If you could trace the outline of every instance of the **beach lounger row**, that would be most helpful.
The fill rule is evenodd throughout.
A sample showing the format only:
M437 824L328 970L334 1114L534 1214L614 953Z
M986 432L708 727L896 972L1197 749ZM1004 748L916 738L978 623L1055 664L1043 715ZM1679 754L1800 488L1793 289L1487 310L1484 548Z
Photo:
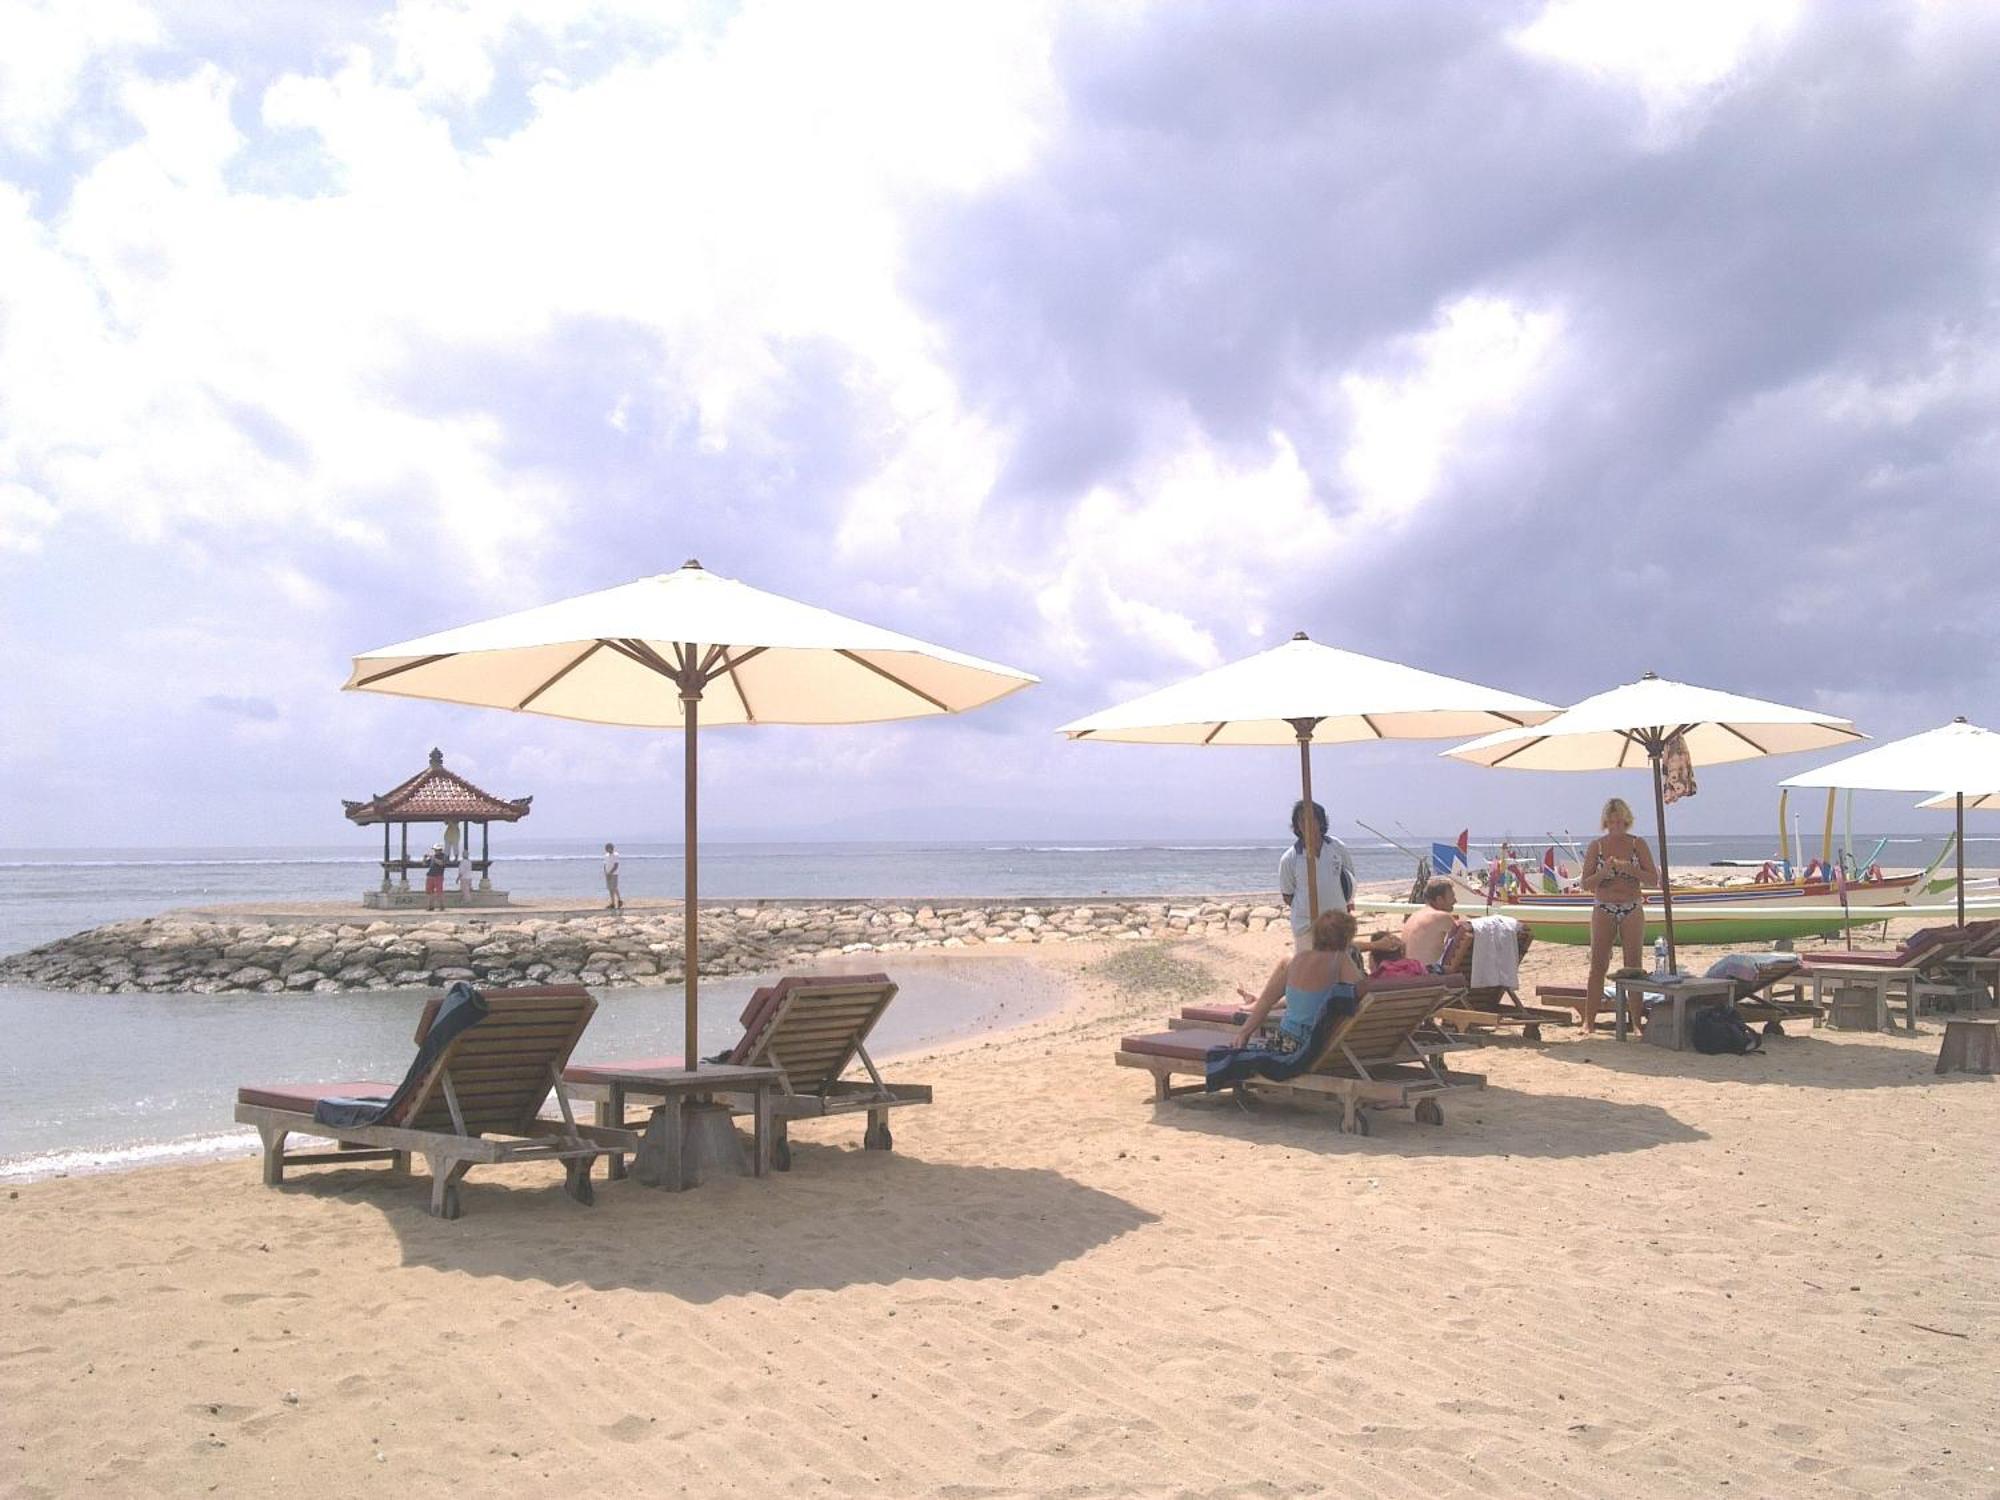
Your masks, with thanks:
M1353 1013L1334 1026L1319 1057L1307 1072L1284 1082L1253 1079L1231 1091L1241 1098L1251 1094L1294 1100L1314 1099L1338 1105L1340 1131L1366 1136L1369 1111L1410 1109L1418 1123L1438 1125L1444 1121L1441 1097L1455 1088L1484 1086L1485 1076L1448 1069L1443 1057L1456 1046L1425 1039L1424 1033L1463 982L1429 975L1372 981ZM1226 1007L1189 1006L1169 1022L1168 1030L1125 1036L1115 1056L1116 1065L1148 1071L1154 1082L1154 1100L1161 1102L1206 1092L1206 1061L1213 1049L1232 1046L1245 1014ZM1197 1082L1182 1084L1174 1080L1192 1077Z
M242 1086L234 1118L259 1130L265 1184L277 1186L291 1167L387 1161L400 1174L420 1155L430 1168L430 1213L449 1220L460 1216L459 1183L473 1166L547 1160L562 1164L567 1195L583 1205L592 1202L591 1170L599 1157L609 1158L611 1175L623 1176L624 1161L652 1147L646 1133L615 1117L579 1122L578 1103L606 1103L605 1076L618 1075L625 1098L645 1098L645 1074L682 1074L679 1057L578 1065L569 1061L598 1004L583 986L567 985L472 991L468 1010L447 1010L461 995L428 999L416 1026L417 1056L400 1084L370 1081ZM865 1049L866 1038L898 992L886 975L794 977L757 991L743 1013L744 1033L726 1058L738 1067L775 1071L773 1165L789 1167L788 1122L865 1111L867 1149L891 1150L890 1110L932 1101L930 1086L886 1082ZM753 1094L722 1088L714 1096L736 1114L756 1109ZM294 1135L334 1142L334 1149L298 1152L288 1149ZM857 1060L867 1081L842 1077Z

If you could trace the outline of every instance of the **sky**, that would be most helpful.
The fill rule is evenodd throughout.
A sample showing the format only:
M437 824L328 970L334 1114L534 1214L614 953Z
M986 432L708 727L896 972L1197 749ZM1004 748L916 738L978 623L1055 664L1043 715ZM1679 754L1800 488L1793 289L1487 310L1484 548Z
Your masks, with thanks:
M536 798L532 834L636 840L679 833L679 737L338 692L354 653L700 560L713 571L1039 674L1041 686L964 717L856 728L727 730L704 740L704 828L741 838L1227 837L1282 829L1297 772L1288 752L1067 744L1055 725L1307 631L1316 639L1565 704L1646 671L1845 715L1880 740L1965 716L1998 725L1991 580L2000 561L2000 9L1939 3L1533 0L1529 3L641 4L633 0L211 4L0 0L0 846L342 843L340 807L417 771L431 746L493 793ZM1641 775L1512 775L1443 761L1429 742L1323 748L1314 771L1336 823L1497 835L1589 826L1604 796L1646 794ZM1708 770L1677 828L1761 832L1798 757ZM1863 799L1861 825L1921 832L1937 819L1889 796Z

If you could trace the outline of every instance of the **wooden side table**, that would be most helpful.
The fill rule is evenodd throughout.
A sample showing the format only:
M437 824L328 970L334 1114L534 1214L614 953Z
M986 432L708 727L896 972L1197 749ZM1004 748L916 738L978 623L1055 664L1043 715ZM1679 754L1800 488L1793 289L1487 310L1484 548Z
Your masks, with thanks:
M1688 1044L1689 1022L1693 1010L1702 1006L1728 1003L1736 989L1732 980L1679 976L1665 978L1642 976L1616 979L1614 983L1618 1002L1615 1033L1618 1040L1626 1039L1628 1001L1635 999L1643 1005L1647 995L1657 995L1671 1003L1665 1029L1657 1040L1651 1033L1655 1022L1649 1022L1647 1040L1677 1051L1685 1050Z
M1871 965L1813 964L1805 973L1812 986L1813 1003L1826 1006L1829 1024L1839 1029L1862 1029L1886 1032L1893 1030L1891 1002L1899 990L1904 1003L1908 1030L1914 1035L1917 1029L1919 971L1914 968Z
M598 1124L623 1129L627 1099L659 1100L660 1118L643 1132L638 1164L642 1181L657 1175L658 1185L672 1192L685 1186L683 1155L687 1118L692 1107L706 1106L717 1093L751 1094L754 1141L751 1176L764 1177L770 1170L772 1127L772 1099L783 1077L777 1068L703 1062L698 1068L621 1068L614 1066L573 1065L565 1076L578 1092L597 1099ZM727 1125L728 1105L717 1105Z

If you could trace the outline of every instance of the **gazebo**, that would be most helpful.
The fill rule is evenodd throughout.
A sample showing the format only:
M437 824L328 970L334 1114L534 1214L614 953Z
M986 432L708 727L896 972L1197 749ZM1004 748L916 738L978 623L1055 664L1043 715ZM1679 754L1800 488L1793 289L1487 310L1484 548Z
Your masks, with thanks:
M358 825L380 824L383 828L380 888L363 894L363 905L379 907L413 904L422 897L410 889L409 870L423 865L422 857L411 861L408 832L411 823L457 825L469 849L473 824L481 831L481 851L473 866L480 876L476 891L447 891L453 905L505 906L508 893L491 889L490 824L495 821L515 823L529 814L532 796L509 800L497 798L444 767L441 749L432 748L427 768L389 791L360 802L342 799L346 818ZM391 825L401 825L400 853L392 856Z

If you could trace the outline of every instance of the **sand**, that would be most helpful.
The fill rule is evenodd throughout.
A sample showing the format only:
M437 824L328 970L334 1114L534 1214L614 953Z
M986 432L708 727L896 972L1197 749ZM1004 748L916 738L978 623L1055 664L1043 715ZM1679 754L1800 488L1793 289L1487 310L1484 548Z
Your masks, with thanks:
M553 1171L475 1171L456 1223L426 1217L420 1191L372 1168L306 1170L274 1192L246 1160L29 1184L0 1202L0 1493L925 1495L2000 1495L1999 1081L1933 1076L1938 1026L1915 1039L1820 1032L1755 1058L1712 1058L1578 1037L1482 1050L1489 1088L1450 1097L1441 1129L1385 1115L1367 1139L1336 1134L1324 1112L1213 1101L1154 1106L1145 1075L1111 1066L1116 1036L1267 967L1272 943L1259 937L1036 951L1070 989L1064 1011L1018 1032L899 1062L891 1074L936 1085L938 1104L898 1115L894 1155L858 1151L859 1124L799 1128L791 1174L668 1195L622 1182L585 1210L563 1199ZM1576 976L1576 951L1537 949L1538 973Z

